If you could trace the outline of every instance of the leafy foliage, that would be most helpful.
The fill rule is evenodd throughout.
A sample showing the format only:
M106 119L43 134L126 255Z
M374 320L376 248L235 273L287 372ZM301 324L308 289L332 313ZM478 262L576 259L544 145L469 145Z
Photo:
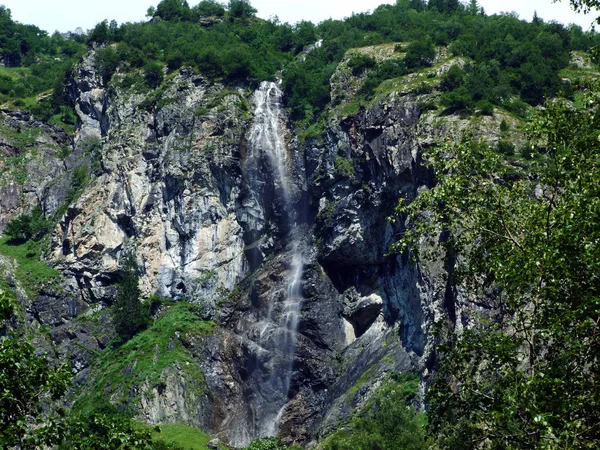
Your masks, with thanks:
M110 407L104 407L90 414L73 417L69 420L69 434L59 447L60 450L143 450L182 450L184 448L172 442L166 442L161 438L160 427L151 428L135 422L129 417Z
M455 270L456 280L472 302L466 306L475 325L462 333L453 329L453 323L440 324L440 336L445 343L439 347L440 366L430 394L431 428L441 448L597 448L600 442L600 389L598 385L599 359L600 293L600 213L600 148L597 131L600 125L597 97L590 97L587 110L577 110L560 101L551 102L532 122L530 132L534 155L527 176L515 176L504 162L504 157L485 146L470 141L442 146L429 152L427 157L438 175L438 185L420 194L412 204L398 207L399 214L406 214L410 225L398 249L411 248L416 255L424 238L437 239L441 231L446 238L442 250L458 257ZM449 318L457 318L450 307Z
M23 214L15 218L8 222L4 231L7 236L9 236L11 243L16 244L23 243L31 239L38 240L48 233L50 229L50 222L44 216L40 205L36 205L30 214Z
M292 450L301 447L295 446L290 447L284 444L278 439L274 437L268 437L264 438L255 440L248 445L244 450Z
M67 431L63 420L64 412L60 409L56 409L53 405L66 391L70 385L71 377L70 371L65 367L55 368L42 356L38 356L28 337L9 331L0 338L0 447L4 448L9 447L36 448L40 446L53 445L59 443ZM16 305L13 296L0 287L0 310L2 314L0 325L6 333L8 322L14 314Z
M33 25L23 25L13 21L9 9L0 5L0 58L4 67L0 71L0 101L12 100L15 106L25 107L37 116L47 120L53 116L57 116L57 122L61 123L65 108L71 109L63 90L63 82L69 69L78 56L85 51L85 47L78 36L73 35L65 37L58 32L50 36L44 31Z
M409 374L393 374L391 380L381 388L359 414L353 418L349 424L326 438L322 445L323 450L392 450L400 448L409 450L426 449L427 445L425 429L425 416L416 412L414 407L410 406L410 401L415 395L419 377Z

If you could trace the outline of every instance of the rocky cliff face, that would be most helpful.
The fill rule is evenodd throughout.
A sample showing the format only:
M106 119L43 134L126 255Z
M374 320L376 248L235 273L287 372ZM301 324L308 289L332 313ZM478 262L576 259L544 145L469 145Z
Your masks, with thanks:
M352 103L357 81L349 76L343 62L333 79L335 104L321 138L301 140L282 109L274 120L283 151L280 174L265 150L252 148L252 128L258 117L257 98L248 86L226 87L183 69L152 92L140 92L119 72L107 86L97 72L93 51L79 63L70 87L79 120L72 151L93 173L92 182L74 204L70 204L52 236L50 263L61 272L67 291L77 306L69 314L49 313L55 343L69 349L77 342L90 342L76 369L80 385L88 382L91 353L105 347L110 330L98 325L98 337L85 336L82 318L105 314L98 324L106 323L106 309L113 301L119 260L125 252L136 251L142 273L141 286L145 296L155 295L197 303L203 316L217 321L216 332L198 337L178 337L191 356L192 371L175 366L165 371L161 386L141 385L136 388L146 393L131 402L139 417L152 423L168 421L194 424L238 447L253 438L277 432L287 439L306 442L326 432L364 402L390 372L417 371L427 377L434 361L431 327L435 319L457 315L453 290L446 283L446 262L425 266L410 264L405 255L389 255L389 247L403 231L403 222L389 219L400 196L411 199L420 187L432 183L432 175L423 166L419 152L437 136L465 128L465 122L448 120L442 126L423 111L422 104L433 95L414 88L414 79L371 102L343 114L343 107ZM61 182L73 165L54 156L50 165L31 158L29 171L35 175L19 188L5 180L0 198L0 220L25 209L22 196L33 195L51 211L65 199ZM51 155L53 146L69 150L69 141L57 130L41 125L42 135L35 142ZM297 324L288 324L291 279L297 279L293 287L301 299ZM32 119L5 112L3 120L13 129ZM292 335L294 352L282 356L279 337ZM207 389L193 390L193 370L202 376ZM57 296L46 296L46 310L56 310ZM8 141L2 152L16 152ZM302 264L293 263L298 254Z
M70 136L60 128L43 123L24 111L1 110L0 118L0 229L4 227L10 218L20 214L29 212L34 205L39 204L47 215L51 215L64 201L70 182L70 170L77 166L78 158L71 151L72 145Z

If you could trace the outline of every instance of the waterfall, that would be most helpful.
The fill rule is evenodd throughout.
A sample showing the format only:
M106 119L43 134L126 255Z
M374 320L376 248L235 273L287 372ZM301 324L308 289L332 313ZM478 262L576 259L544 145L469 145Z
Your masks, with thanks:
M273 436L277 434L280 421L287 404L292 374L302 299L302 285L303 259L298 240L291 237L289 243L291 258L287 282L287 291L281 302L272 298L267 311L263 311L259 338L257 344L262 348L270 352L269 373L265 373L262 381L257 388L260 392L262 402L254 407L256 437ZM283 130L281 130L282 114L282 92L275 82L263 82L254 95L254 119L249 138L250 149L248 155L249 163L259 167L258 161L266 158L271 169L271 175L284 211L284 218L290 226L294 223L295 215L290 197L290 187L291 183Z
M255 107L253 124L251 129L249 141L251 146L249 159L257 160L265 153L277 176L275 180L280 186L284 196L283 200L287 210L289 206L289 182L286 167L286 152L284 139L280 128L282 92L276 83L263 81L254 95Z

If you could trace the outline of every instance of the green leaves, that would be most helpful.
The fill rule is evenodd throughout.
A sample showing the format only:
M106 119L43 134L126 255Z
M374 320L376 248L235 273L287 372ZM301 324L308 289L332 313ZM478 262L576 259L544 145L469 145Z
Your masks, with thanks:
M537 154L527 171L515 177L498 153L468 139L458 144L449 142L425 154L437 175L438 185L423 192L412 203L399 205L397 213L406 218L407 230L397 249L410 249L418 255L424 241L437 239L441 232L449 237L437 247L437 255L422 253L420 257L452 255L457 257L455 282L470 300L462 307L463 321L467 315L474 326L461 333L454 331L454 324L449 323L440 336L445 343L438 348L440 366L430 393L431 428L441 448L469 448L482 445L498 448L596 448L600 440L600 388L597 382L600 350L600 279L600 144L597 131L600 125L597 100L593 98L590 110L577 110L562 102L553 101L531 121L529 133Z
M321 445L324 450L393 450L401 448L415 450L428 448L425 432L426 419L424 414L417 413L415 409L410 403L416 393L419 380L414 374L398 374L394 373L365 406L352 418L348 424L326 438Z
M11 241L15 244L22 243L31 239L36 240L40 239L49 232L51 224L44 216L41 208L38 204L30 214L23 214L11 220L7 225L4 231L6 235L10 237Z
M66 367L55 368L42 356L38 356L28 336L19 335L10 331L0 338L0 448L19 446L23 448L33 448L60 443L66 431L62 423L64 412L53 404L67 391L71 380L70 370ZM11 318L15 308L14 299L6 292L0 290L0 305L3 315L1 322L2 327L6 327L6 321Z

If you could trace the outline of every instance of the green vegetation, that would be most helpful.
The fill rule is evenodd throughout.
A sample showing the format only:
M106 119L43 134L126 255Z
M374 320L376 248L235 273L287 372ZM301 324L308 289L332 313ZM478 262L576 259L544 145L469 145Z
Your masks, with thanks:
M0 341L0 384L2 391L0 398L0 448L37 448L49 446L60 449L93 450L129 449L134 450L173 450L204 449L208 438L204 433L181 425L170 425L152 430L148 427L135 422L109 405L103 405L94 411L67 417L60 400L71 384L71 372L69 366L53 367L44 355L38 355L32 343L33 335L11 332L9 324L14 324L19 309L14 295L4 283L0 283L0 328L4 331Z
M33 25L23 25L13 21L10 10L0 5L0 55L4 66L0 70L0 103L11 102L14 107L26 108L38 117L71 127L74 123L74 117L64 90L64 80L68 71L76 60L86 49L81 37L73 35L69 37L65 37L58 33L48 36L46 32Z
M0 447L5 448L36 448L58 444L65 434L64 420L64 411L52 404L64 394L70 385L71 376L70 371L66 366L58 368L52 367L45 357L38 355L31 341L31 336L19 334L7 330L9 321L14 318L17 308L14 294L8 291L5 286L0 286L0 328L4 331L0 341Z
M210 437L202 431L183 424L163 424L153 430L152 437L154 441L162 441L169 445L174 445L186 450L207 450L206 444L210 441Z
M38 204L30 214L23 214L8 222L5 228L4 232L9 238L11 244L21 244L29 240L37 241L49 232L50 223L44 216L40 205Z
M339 156L335 158L335 163L334 163L336 172L338 175L351 179L349 180L354 180L355 174L355 169L354 164L352 159Z
M60 273L54 269L49 267L46 263L41 260L40 254L40 250L43 244L32 241L28 241L19 245L12 244L9 237L0 238L0 254L13 259L17 263L16 270L17 277L29 294L36 294L42 286L51 284L59 280Z
M193 395L203 395L207 389L203 375L187 349L185 344L191 339L212 333L216 324L204 321L198 316L198 308L186 302L182 302L170 307L146 330L138 333L125 343L117 347L109 347L98 355L93 375L73 408L77 411L88 413L94 411L106 404L108 398L113 396L111 400L119 410L126 411L139 400L139 395L150 395L153 388L163 387L169 374L179 370L186 378L188 394ZM138 393L134 397L128 397L132 389ZM145 385L148 391L140 391Z
M309 123L329 102L329 80L338 63L350 48L394 42L410 42L397 56L375 66L367 59L352 57L349 66L355 74L367 73L367 78L361 90L361 95L368 97L373 95L378 85L385 80L402 76L430 65L435 57L434 45L448 47L451 54L463 58L467 63L458 74L458 67L441 86L448 95L444 106L452 111L465 110L471 112L477 109L485 114L490 114L490 105L497 105L513 111L518 114L523 112L523 106L540 104L546 96L555 96L565 88L557 72L568 65L570 50L589 50L599 39L583 31L577 26L565 27L556 23L545 23L539 19L531 24L509 15L484 16L477 5L465 6L459 2L429 2L401 0L394 5L382 5L370 13L356 14L343 21L328 20L315 27L314 35L323 39L323 45L306 56L305 60L292 62L287 67L284 80L284 86L293 118Z
M138 264L134 253L128 253L122 259L120 270L117 299L112 309L113 322L117 333L122 342L126 342L142 330L146 329L150 321L150 313L148 307L142 304L140 299L141 295L139 284Z
M455 310L449 309L450 323L438 323L441 343L438 349L440 366L429 394L431 431L440 448L597 448L600 441L600 388L598 384L600 345L598 334L600 311L600 220L600 176L598 132L600 125L600 105L595 93L586 98L587 109L577 109L563 101L551 101L530 123L531 159L526 176L516 176L502 155L487 147L466 140L429 150L426 155L438 177L438 184L430 190L422 192L412 204L398 207L399 214L408 216L409 227L397 249L411 249L416 256L423 238L438 240L441 231L447 238L437 250L437 257L456 255L455 281L475 303L479 298L486 308L479 313L470 313L473 327L462 332L454 331Z
M556 23L545 23L538 18L531 23L521 21L510 15L485 16L476 3L465 5L457 1L441 1L400 0L394 5L382 5L370 13L356 14L342 21L328 20L316 26L309 22L300 22L293 26L255 18L256 11L247 0L230 0L226 6L213 0L206 0L191 8L184 0L164 0L147 12L152 20L145 23L128 23L118 26L115 21L99 23L87 37L53 35L49 37L36 27L14 23L7 8L0 9L0 22L6 25L0 41L8 67L0 70L0 96L20 102L41 117L69 127L75 122L61 82L77 56L85 50L83 41L107 46L97 51L97 64L105 81L109 81L118 68L126 74L126 82L141 89L156 89L162 84L165 70L174 71L183 66L191 67L209 78L227 83L254 82L273 78L278 70L285 68L283 84L292 117L308 127L330 102L330 77L348 49L385 43L409 42L397 48L397 57L380 63L368 56L355 54L348 63L353 74L366 76L360 95L370 99L383 81L418 71L434 62L438 48L447 47L451 54L463 58L467 63L461 68L454 69L442 80L443 102L447 112L464 111L492 114L494 104L513 111L516 101L521 113L525 104L536 105L568 88L564 86L558 72L568 66L570 51L586 51L599 42L598 37L575 26L565 27ZM299 58L300 52L321 39L322 45ZM50 94L41 102L27 100L42 93Z
M244 448L244 450L300 450L302 447L296 444L291 446L286 445L281 442L278 438L272 437L268 437L253 441L251 444Z
M419 380L417 376L410 374L393 374L390 378L355 416L345 425L325 439L320 446L323 450L395 450L400 448L410 450L422 450L428 448L428 442L426 438L426 414L416 412L410 401L415 397Z

